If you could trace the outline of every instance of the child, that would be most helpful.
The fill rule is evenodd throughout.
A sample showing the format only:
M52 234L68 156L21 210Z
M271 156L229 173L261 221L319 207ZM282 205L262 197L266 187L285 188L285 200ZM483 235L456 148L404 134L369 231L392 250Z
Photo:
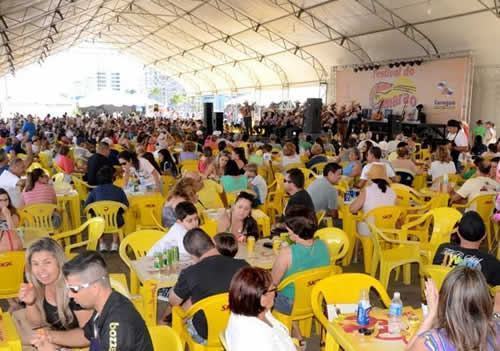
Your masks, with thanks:
M262 176L258 174L258 168L256 164L250 163L245 168L245 174L249 181L249 188L254 191L257 195L257 199L258 205L265 203L267 195L267 191L268 191L266 182Z
M214 239L215 246L217 250L221 255L229 257L235 257L238 251L238 245L236 239L232 233L223 232L216 235Z
M189 255L185 249L183 243L184 236L188 230L195 228L199 226L199 220L196 208L190 201L182 201L175 208L176 222L164 236L157 242L153 246L147 253L148 256L153 256L157 252L162 252L169 246L178 246L180 256L184 256Z

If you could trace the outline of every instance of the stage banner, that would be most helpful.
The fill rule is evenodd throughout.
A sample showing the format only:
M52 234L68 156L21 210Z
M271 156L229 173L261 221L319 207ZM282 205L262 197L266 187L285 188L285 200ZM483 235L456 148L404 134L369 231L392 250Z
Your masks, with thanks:
M448 119L465 119L466 105L467 81L470 58L466 57L424 62L420 65L409 65L390 68L385 66L377 70L369 71L359 71L355 73L352 69L336 70L336 97L337 105L349 105L354 101L359 102L363 108L370 108L375 112L379 110L392 109L394 114L400 114L404 111L406 119L413 119L416 105L422 104L427 117L427 123L446 123Z

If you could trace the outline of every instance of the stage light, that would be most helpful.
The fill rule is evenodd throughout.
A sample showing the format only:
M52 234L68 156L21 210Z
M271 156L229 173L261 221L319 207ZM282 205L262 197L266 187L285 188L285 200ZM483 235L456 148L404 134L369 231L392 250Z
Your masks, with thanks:
M422 64L422 60L420 60L416 61L417 66L418 65L421 65Z
M380 65L376 64L378 65L375 65L375 69L377 70L380 69Z
M354 73L357 73L358 71L357 67L356 69L355 67L353 70Z
M391 62L389 65L389 68L393 68L394 66L393 62L392 64Z
M414 66L415 65L415 61L413 61L409 62L410 67L411 66Z
M407 62L402 62L402 64L401 62L402 66L406 66L407 64Z
M396 62L395 65L395 67L399 67L400 66L400 62Z

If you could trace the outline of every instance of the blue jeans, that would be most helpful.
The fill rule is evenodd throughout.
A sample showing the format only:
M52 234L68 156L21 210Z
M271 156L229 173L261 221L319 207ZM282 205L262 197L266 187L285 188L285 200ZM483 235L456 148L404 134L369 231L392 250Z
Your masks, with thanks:
M195 327L194 326L192 319L188 319L187 321L186 319L186 327L189 333L192 337L195 342L202 345L206 345L207 344L207 340L206 340L199 335Z

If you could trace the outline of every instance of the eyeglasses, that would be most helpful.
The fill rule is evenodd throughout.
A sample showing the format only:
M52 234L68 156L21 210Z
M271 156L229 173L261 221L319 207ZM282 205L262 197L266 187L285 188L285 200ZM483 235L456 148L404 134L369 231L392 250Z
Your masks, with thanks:
M7 202L10 200L7 198L0 198L0 202Z
M66 285L66 289L67 289L74 293L78 293L81 290L87 288L98 281L107 278L104 276L101 277L93 281L79 285Z
M276 293L278 289L277 287L273 287L275 288L271 288L266 291L266 295L268 293Z

